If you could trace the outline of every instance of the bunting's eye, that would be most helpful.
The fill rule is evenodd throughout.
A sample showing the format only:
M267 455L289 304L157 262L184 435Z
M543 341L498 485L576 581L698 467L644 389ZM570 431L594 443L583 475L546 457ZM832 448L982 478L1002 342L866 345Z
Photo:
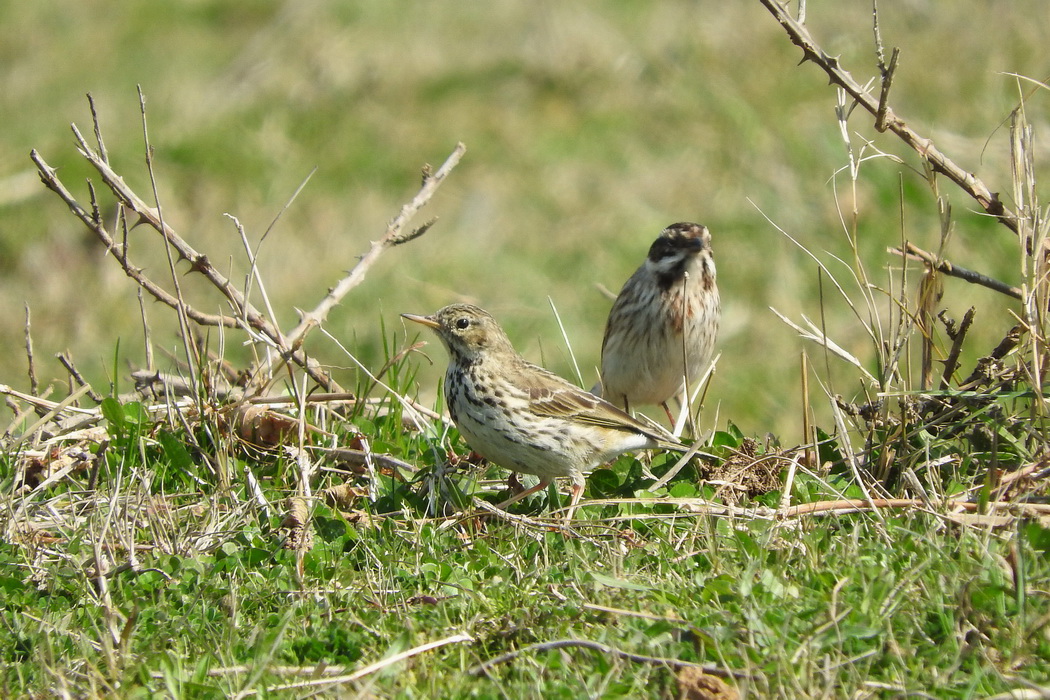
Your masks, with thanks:
M455 322L455 327L460 330L466 330L470 325L470 320L465 317L459 317Z

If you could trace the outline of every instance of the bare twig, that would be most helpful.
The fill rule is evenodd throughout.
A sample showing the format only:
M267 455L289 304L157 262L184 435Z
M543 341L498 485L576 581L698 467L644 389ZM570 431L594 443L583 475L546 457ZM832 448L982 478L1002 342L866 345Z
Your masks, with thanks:
M192 270L201 274L227 298L238 317L201 313L148 278L141 268L133 266L127 256L126 245L116 243L99 217L85 210L59 179L55 170L49 166L34 149L31 156L45 185L60 196L74 214L97 236L120 263L126 274L158 300L188 317L199 325L218 326L255 330L277 347L282 357L289 359L307 371L312 379L327 390L340 391L339 387L299 349L291 350L280 331L271 325L210 262L206 256L198 252L182 239L175 230L162 221L158 212L143 201L88 144L74 124L72 128L79 144L78 151L99 173L105 183L123 205L161 234L181 259L188 260Z
M47 424L52 418L64 411L72 411L89 414L93 412L77 408L72 405L91 387L85 385L73 392L59 403L47 402L14 391L4 385L0 385L0 392L15 396L35 405L43 405L50 404L52 407L8 446L12 451L28 439L32 438L40 428Z
M962 320L956 328L950 321L945 321L944 312L941 312L940 317L945 323L948 334L952 341L952 346L944 363L941 382L941 389L950 389L950 381L959 365L959 359L964 339L973 321L975 313L975 307L970 307L965 313Z
M886 72L884 47L881 35L878 6L877 0L872 0L873 20L873 29L877 62L881 73L885 76ZM804 17L800 16L798 20L802 24L806 23Z
M142 286L137 289L137 296L140 308L140 313L143 329L143 337L145 350L146 368L146 372L153 372L155 369L154 352L150 328L148 321Z
M697 668L710 675L726 678L748 679L754 676L750 673L726 669L712 665L698 664L673 658L648 656L627 652L605 644L588 640L566 639L533 644L495 657L475 666L468 670L469 675L481 675L497 665L511 661L526 653L539 652L572 647L577 647L599 652L604 655L614 657L633 662L664 666L677 669L686 668Z
M267 324L259 316L257 311L244 299L230 281L213 266L204 254L199 253L182 238L177 232L162 220L160 212L141 199L108 164L88 144L74 123L71 127L78 143L78 151L98 172L107 186L126 208L138 215L141 223L146 223L162 235L166 242L171 245L180 260L189 261L192 270L205 276L231 303L235 310L246 315L249 323L253 328L262 329Z
M100 156L103 161L108 163L108 154L102 138L99 118L93 96L88 92L87 97L94 127L94 134L98 147Z
M79 152L98 173L119 204L117 225L123 233L123 242L117 241L104 222L93 184L89 181L90 204L83 206L61 181L56 173L35 150L30 153L41 179L98 238L140 288L177 312L190 365L200 365L202 358L194 359L198 348L190 343L190 321L198 325L243 329L254 341L274 350L253 369L250 386L255 393L261 393L270 382L277 364L291 363L303 369L317 385L328 392L341 392L342 388L302 349L302 341L309 330L322 322L331 308L364 279L366 272L386 248L406 242L420 236L432 225L431 221L412 231L405 232L409 220L428 203L438 187L459 161L466 149L461 143L435 173L425 169L422 188L390 223L385 234L313 311L306 314L288 337L281 332L264 291L267 314L262 313L249 300L253 282L262 285L256 273L256 251L252 250L239 223L234 219L249 255L252 270L246 290L240 290L201 253L196 250L165 222L160 206L145 112L145 99L140 89L139 94L147 163L155 206L151 206L130 188L110 165L93 99L89 95L96 147L90 144L74 123L72 127ZM137 216L137 223L145 223L161 234L169 260L170 281L161 286L128 259L126 210ZM225 297L231 309L228 313L206 314L191 306L184 297L175 265L184 260L189 263L190 271L200 274ZM194 375L199 369L195 366L189 369Z
M195 397L199 392L191 381L180 375L154 370L142 369L132 371L130 375L135 384L135 391L144 396L189 397ZM210 379L209 394L216 399L222 401L242 398L242 392L219 380ZM285 397L290 401L295 401L290 397Z
M164 249L171 280L178 302L176 311L191 381L194 385L199 385L198 378L202 368L202 361L198 348L191 342L190 321L186 312L186 303L183 295L175 260L172 255L170 241L166 237ZM146 104L145 96L141 86L137 86L139 100L146 166L153 195L157 220L161 231L165 228L163 214L153 161L153 147L149 139ZM100 135L100 129L96 120L95 127L96 135ZM102 145L99 141L99 154L102 158ZM127 247L125 242L124 250L126 254ZM93 114L93 118L97 120L97 116Z
M385 401L385 399L365 399L351 392L329 393L315 392L303 398L305 403L344 403L352 405L377 405ZM449 418L407 397L401 397L403 408L414 414L419 414L424 417L441 422L451 427L452 423ZM246 399L248 403L270 405L296 403L295 397L283 396L265 396Z
M370 268L387 248L407 242L423 234L435 222L431 221L411 232L404 234L404 228L417 212L427 204L446 177L459 162L466 150L464 143L459 143L440 168L432 174L425 168L421 188L413 199L403 206L399 214L390 222L384 235L377 241L373 242L369 250L354 267L322 300L314 309L303 314L301 321L286 337L293 345L301 342L310 329L322 323L330 312L348 292L361 283Z
M25 346L28 364L28 375L30 383L30 393L34 395L38 394L39 386L35 366L33 351L33 346L31 332L31 317L29 304L25 303Z
M84 415L97 415L98 411L69 405L87 391L85 390L77 391L75 396L71 401L68 397L61 402L50 401L44 398L18 391L7 385L0 383L0 395L10 396L53 414L63 410Z
M557 530L566 534L572 531L564 519L558 518L552 518L548 520L541 520L511 513L485 501L479 497L473 496L472 501L479 511L465 512L459 515L455 521L457 523L466 521L481 515L480 510L484 511L501 520L528 528L540 530ZM535 533L529 532L529 535L535 537Z
M890 88L892 83L892 79L896 69L900 52L900 48L894 47L889 66L883 71L878 110L876 116L875 129L881 133L885 131L887 127L886 122L886 116L888 108L888 97Z
M910 508L927 509L929 505L921 499L844 499L840 500L812 502L791 507L777 511L777 517L788 518L819 514L843 514L870 510L875 511L893 509L906 509ZM1010 512L1034 515L1050 515L1050 504L1036 503L1022 503L1003 501L986 503L988 510L1004 510ZM974 501L948 500L942 504L948 509L976 512L981 508L981 503Z
M881 77L881 87L878 111L876 115L875 129L881 133L886 130L886 111L888 107L888 97L900 52L899 47L894 47L889 65L885 64L885 54L880 30L877 0L873 0L873 27L877 56L877 62Z
M107 186L126 208L138 215L140 222L146 223L160 234L176 253L179 259L188 261L193 271L201 274L226 297L234 309L252 329L275 332L254 307L245 299L231 282L215 268L204 254L198 252L161 218L160 212L149 205L127 186L123 179L89 146L75 124L71 126L78 143L78 151L98 172ZM171 306L177 310L181 302L176 298ZM237 323L226 322L221 324L230 327L239 327ZM122 245L119 253L124 254Z
M322 452L328 457L342 461L351 466L363 466L370 460L382 467L389 468L397 477L402 472L413 474L420 470L417 466L396 458L391 455L361 450L345 448L332 448L308 446L309 448ZM326 467L324 471L336 472L345 474L348 470Z
M12 435L16 429L20 426L33 409L27 407L23 407L10 396L5 396L5 403L10 411L14 414L12 419L0 434L0 443Z
M803 60L812 61L827 73L830 81L844 90L859 104L877 118L882 111L884 128L890 130L928 162L935 172L942 173L974 199L987 212L1012 231L1018 232L1017 215L1003 204L997 193L991 192L982 180L960 167L938 149L930 139L922 136L911 128L887 105L880 111L880 101L873 96L845 70L840 66L838 58L827 54L815 41L804 25L792 17L785 7L777 0L759 0L782 26L793 43L803 50ZM888 90L888 83L884 80L883 87Z
M903 251L899 248L889 248L888 252L908 258L920 261L941 273L964 280L971 283L980 285L1019 300L1023 297L1020 289L985 275L954 264L916 246L909 242Z
M78 386L87 387L87 393L90 399L96 403L100 403L104 398L93 390L76 367L71 357L68 352L57 353L56 357L77 384Z
M55 170L48 165L34 148L31 152L31 158L37 166L40 177L45 186L57 194L67 205L75 216L81 220L101 241L120 263L126 275L132 279L157 300L174 309L178 307L179 300L144 275L142 268L134 267L127 258L125 246L115 241L103 224L83 208L59 179ZM228 316L202 313L188 306L185 312L199 325L212 326L241 327L236 319ZM113 175L122 182L122 178Z
M1011 328L990 354L979 359L972 373L958 385L960 390L969 390L982 383L988 381L987 369L989 365L993 365L1004 358L1020 345L1022 337L1028 330L1020 323Z

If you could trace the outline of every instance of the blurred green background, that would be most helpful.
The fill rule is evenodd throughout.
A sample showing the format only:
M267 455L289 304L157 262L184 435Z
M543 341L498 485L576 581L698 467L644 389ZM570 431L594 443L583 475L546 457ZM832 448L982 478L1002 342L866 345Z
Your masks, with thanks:
M22 307L28 303L41 381L65 380L53 353L69 349L87 377L105 391L115 365L122 375L144 360L135 288L59 200L40 186L27 154L34 147L85 200L88 169L75 153L69 122L90 133L86 92L96 98L112 164L143 197L148 194L136 84L144 92L165 219L237 281L247 268L235 228L223 213L236 215L256 241L313 167L318 170L262 247L259 268L285 329L342 276L417 188L422 163L440 164L459 140L468 144L468 155L415 224L437 214L441 221L422 239L389 252L325 324L368 366L382 364L382 332L407 340L398 312L430 312L457 299L474 301L495 313L525 356L569 377L574 371L547 297L558 307L587 386L593 383L608 302L597 286L618 290L664 225L681 220L701 221L712 229L724 307L721 362L709 395L704 427L731 420L749 434L777 433L787 444L801 440L799 355L805 345L766 308L825 320L831 336L870 365L874 350L847 304L820 286L815 263L776 229L780 227L827 262L853 296L860 290L834 256L853 261L846 238L855 197L860 257L875 282L885 286L901 265L884 251L905 237L930 250L938 245L937 207L915 156L858 112L848 124L856 155L897 154L864 162L855 192L846 173L848 153L834 115L836 95L816 66L797 65L801 55L759 2L513 2L461 3L208 1L0 3L0 306L0 382L27 389ZM881 2L884 43L903 49L890 101L902 117L1010 201L1009 142L1004 120L1031 86L1007 73L1043 79L1049 72L1045 44L1050 8L1044 0L953 2ZM1021 267L1016 242L948 184L941 183L954 205L956 231L947 254L955 262L1018 284ZM809 25L818 41L862 82L876 74L870 3L809 3ZM943 304L952 316L977 306L968 359L988 351L1013 322L1009 303L990 292L949 279ZM166 268L155 237L142 227L131 232L131 253L160 281ZM156 344L176 350L174 315L154 303L148 310ZM420 372L421 393L432 397L445 364L444 352L430 342L433 365ZM831 390L853 397L861 387L853 372L832 360ZM1047 96L1037 91L1027 110L1045 154ZM188 298L205 311L219 309L217 296L185 276ZM323 363L352 364L323 338L313 337L310 348ZM224 352L244 358L238 337ZM350 368L336 373L352 387Z

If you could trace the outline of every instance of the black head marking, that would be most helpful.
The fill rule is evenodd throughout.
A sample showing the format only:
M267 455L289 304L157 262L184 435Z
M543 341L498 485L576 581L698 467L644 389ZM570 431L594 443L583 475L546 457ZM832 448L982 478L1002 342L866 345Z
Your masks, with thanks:
M655 271L661 288L666 289L682 278L684 272L691 259L710 247L710 234L705 226L688 222L680 222L668 226L652 244L647 259Z

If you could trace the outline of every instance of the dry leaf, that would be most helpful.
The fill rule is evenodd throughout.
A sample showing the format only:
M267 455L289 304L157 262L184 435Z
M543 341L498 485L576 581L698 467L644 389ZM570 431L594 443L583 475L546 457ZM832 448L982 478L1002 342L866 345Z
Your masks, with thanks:
M716 676L705 673L702 669L695 667L685 667L678 672L677 679L680 693L679 700L738 700L739 696L737 690Z
M331 487L322 491L322 495L328 504L343 510L350 510L359 498L367 497L368 491L366 487L352 486L348 484L343 484Z
M260 405L248 404L240 404L232 408L232 423L238 436L246 442L263 447L272 447L281 443L297 439L299 426L298 421L285 415L274 412Z

